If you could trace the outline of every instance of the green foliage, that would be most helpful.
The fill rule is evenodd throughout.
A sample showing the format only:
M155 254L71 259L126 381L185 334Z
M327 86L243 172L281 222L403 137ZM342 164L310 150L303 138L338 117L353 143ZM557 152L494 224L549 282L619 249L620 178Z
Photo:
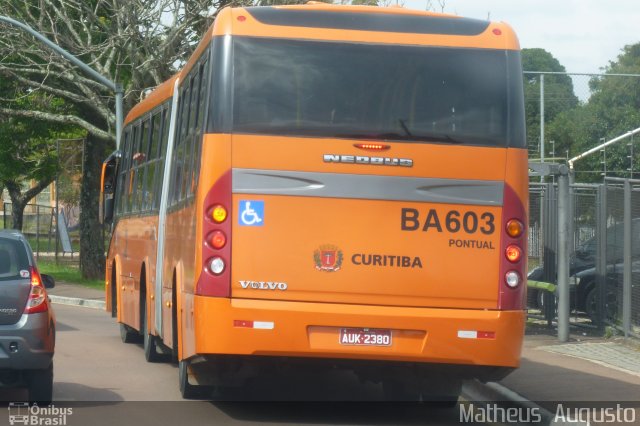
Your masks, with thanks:
M558 115L577 106L579 102L574 94L573 83L570 77L566 75L547 75L544 78L545 118L545 130L548 123L552 122ZM530 151L539 153L540 129L540 74L524 74L525 105L527 134L527 140ZM561 65L557 59L544 49L522 49L522 62L524 71L566 72L565 68ZM545 140L548 133L545 132Z
M21 229L22 221L22 213L24 206L53 180L58 170L58 159L56 151L56 139L79 133L74 127L70 126L52 124L33 118L15 116L13 117L1 117L0 124L0 186L7 187L13 203L13 226ZM13 93L15 101L5 103L5 107L25 110L42 110L54 112L68 113L71 109L64 101L8 79L1 79L0 84L0 90L4 93ZM23 183L29 184L35 182L30 190L22 190Z
M587 103L561 116L553 124L549 132L552 138L563 141L563 145L571 146L572 153L577 154L593 147L605 140L610 140L640 126L640 77L605 76L591 78L590 85L592 94ZM633 143L632 138L606 148L606 153L596 154L576 163L579 181L595 182L602 180L601 173L604 169L602 162L606 158L607 176L628 177L627 169L630 165L628 143ZM605 71L610 74L640 74L640 43L626 46L618 57L617 61L611 62ZM638 171L638 156L634 160L634 169Z
M379 5L379 1L377 0L352 0L350 4L357 5L373 6L377 6Z
M71 264L56 264L55 261L47 260L42 260L38 262L39 272L53 276L56 282L64 282L70 284L76 284L97 289L104 289L104 279L87 279L83 277L78 267Z

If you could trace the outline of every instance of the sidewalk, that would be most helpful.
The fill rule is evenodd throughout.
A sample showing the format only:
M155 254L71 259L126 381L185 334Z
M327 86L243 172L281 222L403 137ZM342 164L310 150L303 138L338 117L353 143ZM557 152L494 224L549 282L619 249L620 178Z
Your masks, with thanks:
M55 303L82 306L105 310L105 295L104 290L95 289L76 284L68 283L61 281L56 281L55 288L47 290L47 291L52 302Z
M533 334L527 334L523 348L521 367L494 387L490 384L485 395L479 395L485 400L531 401L554 414L558 403L577 404L594 407L599 403L607 403L606 406L613 406L619 402L627 402L623 406L636 408L636 418L640 421L640 347L640 342L620 339L603 339L595 337L583 336L572 329L571 342L564 344L559 343L551 330L538 330ZM55 288L48 291L53 303L63 303L104 309L104 291L57 281ZM496 398L495 388L506 390Z
M553 413L557 410L558 403L584 407L615 407L617 402L626 407L636 408L636 419L640 422L640 353L640 347L637 341L625 341L621 338L607 339L582 336L578 334L572 334L570 343L560 343L554 335L526 335L522 358L521 367L501 381L500 384Z

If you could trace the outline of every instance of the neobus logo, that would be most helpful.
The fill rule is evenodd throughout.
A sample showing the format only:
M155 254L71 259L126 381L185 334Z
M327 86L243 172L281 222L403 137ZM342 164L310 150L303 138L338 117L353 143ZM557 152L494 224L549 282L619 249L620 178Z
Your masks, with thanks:
M404 158L374 157L354 155L344 155L324 154L324 162L327 163L360 164L371 165L380 165L393 166L412 167L413 165L413 160Z

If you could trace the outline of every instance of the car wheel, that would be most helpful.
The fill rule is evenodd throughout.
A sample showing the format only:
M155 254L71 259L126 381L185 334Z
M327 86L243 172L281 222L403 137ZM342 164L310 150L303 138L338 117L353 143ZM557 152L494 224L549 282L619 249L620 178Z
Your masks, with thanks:
M26 374L26 379L28 388L29 402L35 402L39 404L48 404L52 402L53 384L53 361L48 368L39 370L29 370Z
M536 307L541 311L544 313L545 301L545 291L540 290L536 290Z
M122 323L119 323L120 332L120 336L123 343L140 343L141 337L135 330L128 326Z
M148 322L145 315L143 318L143 339L144 353L146 361L151 362L159 362L162 358L162 354L158 353L158 350L156 340L156 336L151 335L149 332Z
M597 320L597 312L598 294L597 287L593 286L589 291L585 299L585 311L594 324ZM615 291L607 289L605 303L605 320L614 321L617 316L617 297Z

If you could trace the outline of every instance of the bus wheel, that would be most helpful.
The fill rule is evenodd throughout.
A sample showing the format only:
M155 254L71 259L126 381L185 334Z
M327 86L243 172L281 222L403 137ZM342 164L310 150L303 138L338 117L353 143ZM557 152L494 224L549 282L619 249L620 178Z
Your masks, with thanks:
M162 355L158 351L156 337L150 334L149 329L146 312L142 319L143 323L143 339L144 355L147 362L158 362L162 360Z
M123 343L140 343L140 336L135 330L128 326L122 323L119 323L120 332L120 336Z
M198 394L198 386L190 384L188 378L189 361L185 360L180 360L178 364L179 376L179 385L181 394L184 399L192 399L197 398Z

